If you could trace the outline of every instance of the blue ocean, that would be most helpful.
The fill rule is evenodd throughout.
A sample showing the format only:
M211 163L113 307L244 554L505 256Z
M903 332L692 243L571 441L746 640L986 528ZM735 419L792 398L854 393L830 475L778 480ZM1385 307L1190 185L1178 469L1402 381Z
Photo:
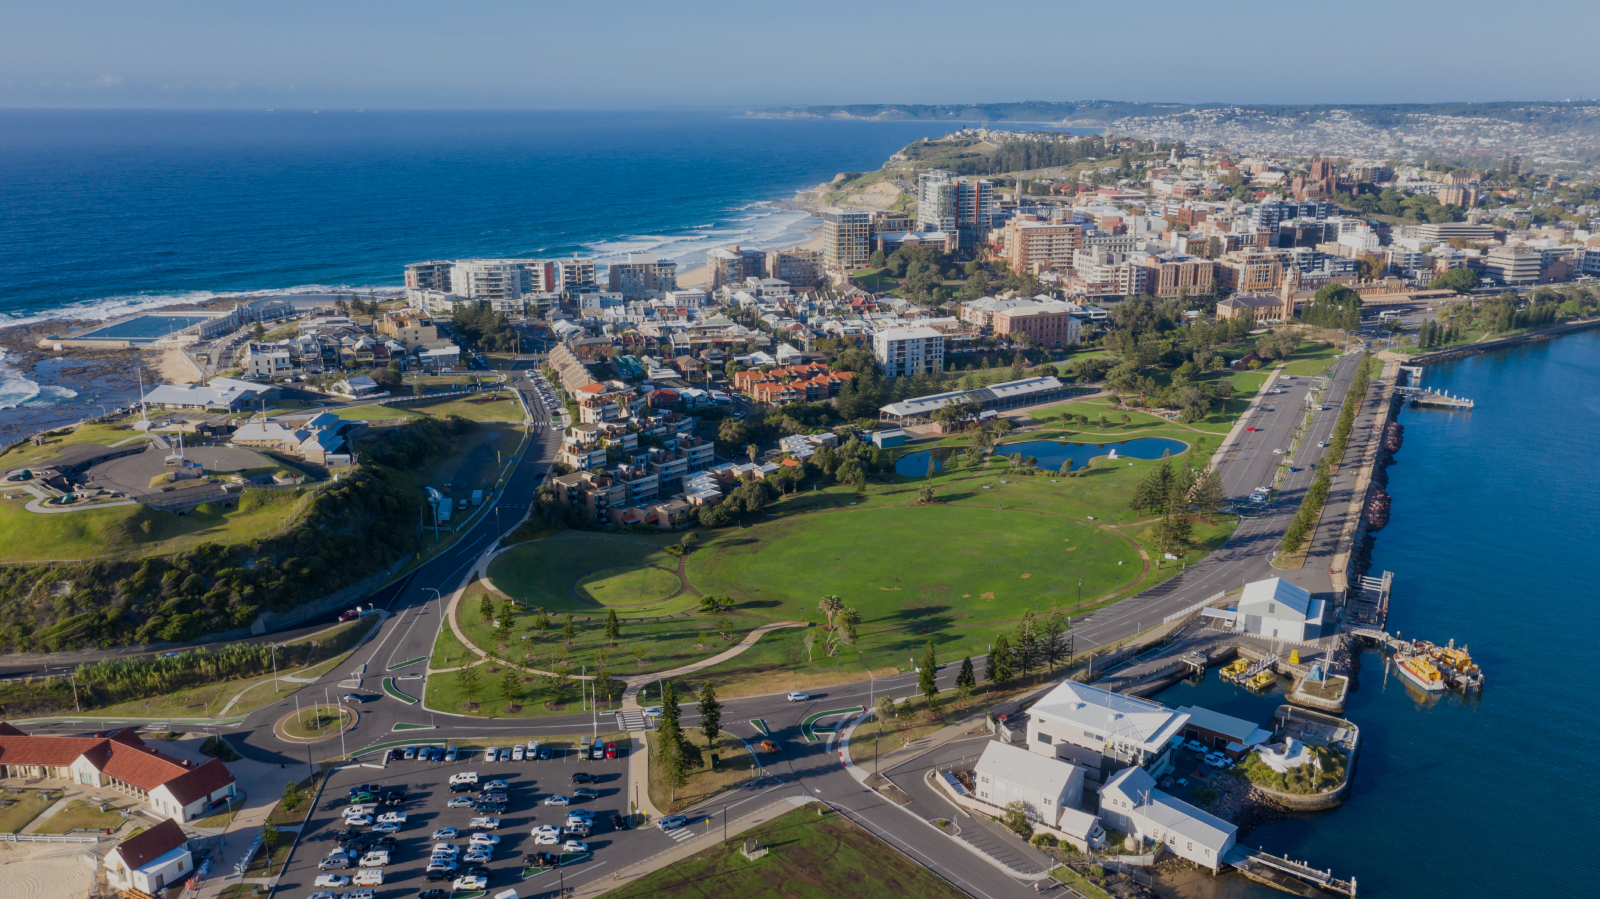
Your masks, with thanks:
M137 310L238 294L290 293L401 285L403 264L436 257L592 255L603 262L633 252L656 251L690 268L703 264L706 249L733 243L766 248L803 243L820 223L805 212L768 205L846 171L875 169L907 142L956 130L962 125L753 119L730 112L178 111L46 111L0 110L0 326L52 318L103 319ZM49 385L5 362L0 350L0 408L72 402L71 385Z

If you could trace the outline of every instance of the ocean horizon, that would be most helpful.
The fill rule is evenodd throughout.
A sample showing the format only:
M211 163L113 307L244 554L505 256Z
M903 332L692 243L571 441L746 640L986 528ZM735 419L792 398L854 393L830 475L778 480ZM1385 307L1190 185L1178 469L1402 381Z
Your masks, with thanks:
M891 154L917 138L941 136L971 124L764 119L716 111L663 112L300 110L0 110L0 328L55 319L104 320L151 309L230 298L401 287L405 263L435 258L592 256L602 263L636 252L658 252L687 270L701 266L707 250L732 243L767 249L803 243L821 223L803 210L773 205L842 172L878 169ZM74 403L77 385L52 381L0 352L0 409Z

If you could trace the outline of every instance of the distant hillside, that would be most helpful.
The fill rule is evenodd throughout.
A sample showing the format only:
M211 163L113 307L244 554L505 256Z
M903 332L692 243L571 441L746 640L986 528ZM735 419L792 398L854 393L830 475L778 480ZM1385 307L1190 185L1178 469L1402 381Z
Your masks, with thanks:
M1168 104L1093 100L1068 102L1035 101L962 105L868 104L751 110L747 115L762 117L919 121L997 125L1035 123L1104 127L1114 134L1159 140L1223 146L1246 152L1322 153L1377 158L1413 158L1430 155L1468 159L1520 155L1552 167L1587 167L1600 161L1600 104L1593 101L1335 105Z

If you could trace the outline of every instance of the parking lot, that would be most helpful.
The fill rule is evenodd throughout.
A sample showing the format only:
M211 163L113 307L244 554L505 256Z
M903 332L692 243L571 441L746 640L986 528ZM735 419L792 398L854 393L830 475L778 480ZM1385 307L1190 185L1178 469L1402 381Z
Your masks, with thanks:
M319 871L319 863L340 847L337 832L346 828L342 813L350 804L351 790L369 784L377 797L402 789L406 798L397 804L379 804L375 815L398 812L407 816L394 841L381 885L371 886L376 899L410 898L433 888L450 893L455 878L428 881L425 872L435 843L448 843L465 853L474 830L467 826L473 817L498 817L499 827L489 832L501 838L489 861L481 865L491 894L521 884L530 851L561 852L561 846L535 846L531 830L539 825L565 825L570 809L591 810L595 822L590 836L580 837L600 859L617 836L612 816L628 814L626 742L618 741L617 757L598 760L584 759L575 740L544 741L542 745L551 750L549 760L487 762L481 745L509 748L513 741L508 738L461 744L456 762L389 759L390 750L370 753L332 774L305 826L275 895L292 899L308 899L313 893L330 892L337 897L363 888L346 883L316 886L320 873L354 878L359 867ZM506 783L506 811L480 812L471 807L447 807L452 798L479 798L484 787L496 780ZM575 802L569 807L542 804L550 795L570 795L580 786L571 779L580 772L593 776L594 782L580 785L596 790L598 797ZM479 777L473 789L452 793L451 776L474 771ZM434 831L451 826L459 830L454 839L432 839ZM370 825L348 828L376 840ZM569 866L591 863L580 856L567 856ZM443 746L438 742L414 745ZM460 871L469 865L458 861Z

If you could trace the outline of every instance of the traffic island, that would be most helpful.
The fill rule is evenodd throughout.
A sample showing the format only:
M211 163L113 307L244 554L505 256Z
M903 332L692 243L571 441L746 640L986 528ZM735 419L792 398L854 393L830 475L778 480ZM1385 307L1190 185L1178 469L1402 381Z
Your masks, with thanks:
M333 707L316 706L298 710L279 719L273 726L274 734L279 740L290 743L315 743L336 738L356 725L360 716L354 709L344 706Z

